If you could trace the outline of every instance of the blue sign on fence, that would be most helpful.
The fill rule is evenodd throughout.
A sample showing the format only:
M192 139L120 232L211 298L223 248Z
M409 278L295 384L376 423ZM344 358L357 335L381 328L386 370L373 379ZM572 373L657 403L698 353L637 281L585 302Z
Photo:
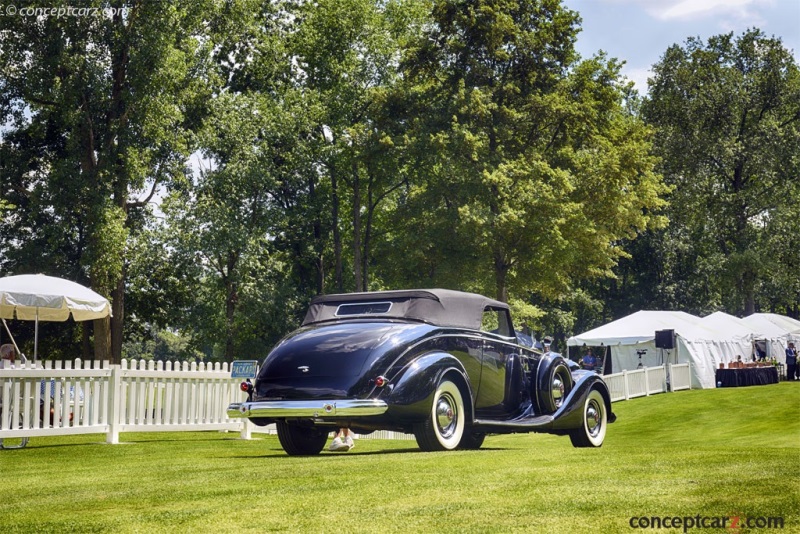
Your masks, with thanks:
M258 362L255 360L242 360L232 362L231 375L232 378L255 378L256 376Z

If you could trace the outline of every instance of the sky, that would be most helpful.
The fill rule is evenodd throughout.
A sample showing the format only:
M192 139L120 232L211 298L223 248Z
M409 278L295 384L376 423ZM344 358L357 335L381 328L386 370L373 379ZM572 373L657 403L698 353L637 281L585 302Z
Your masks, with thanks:
M683 45L688 37L700 37L705 43L711 36L733 32L736 37L749 28L758 27L768 36L780 37L786 49L793 50L795 59L800 61L800 0L562 0L569 9L579 12L583 20L576 47L582 57L589 58L602 49L611 57L624 60L623 74L635 83L640 93L646 93L651 66L659 60L669 46L676 44Z

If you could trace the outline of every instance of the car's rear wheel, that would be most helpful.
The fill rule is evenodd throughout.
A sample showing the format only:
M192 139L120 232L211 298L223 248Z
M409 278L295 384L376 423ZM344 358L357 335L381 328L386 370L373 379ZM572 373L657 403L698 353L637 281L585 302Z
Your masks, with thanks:
M570 438L574 447L601 447L605 437L607 425L607 413L605 401L601 393L596 389L592 389L584 402L582 426L570 432Z
M465 412L462 394L457 385L450 380L444 379L439 384L435 392L431 409L425 420L415 426L414 433L419 447L425 451L431 451L452 450L458 447L464 435L465 421Z
M299 426L280 421L276 423L279 441L286 453L293 456L302 456L315 455L320 453L324 447L328 437L328 432L313 428Z

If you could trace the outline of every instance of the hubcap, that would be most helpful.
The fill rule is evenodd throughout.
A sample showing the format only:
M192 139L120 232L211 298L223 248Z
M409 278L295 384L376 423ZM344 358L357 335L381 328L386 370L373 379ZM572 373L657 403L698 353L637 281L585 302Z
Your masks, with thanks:
M599 433L601 429L602 419L602 410L594 400L591 400L588 404L586 412L586 423L588 432L592 437L596 437Z
M440 434L445 438L452 436L455 430L458 416L455 409L455 404L450 396L446 394L439 397L436 407L436 416L437 424Z
M564 383L562 381L557 375L553 380L551 389L554 402L557 407L561 407L560 406L563 400L565 389Z

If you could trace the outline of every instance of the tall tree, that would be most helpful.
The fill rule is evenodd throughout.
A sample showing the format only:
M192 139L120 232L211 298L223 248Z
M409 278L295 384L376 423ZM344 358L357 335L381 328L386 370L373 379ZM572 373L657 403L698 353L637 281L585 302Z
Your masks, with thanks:
M733 313L753 314L767 278L785 280L792 299L796 300L800 270L784 248L791 246L800 226L792 220L792 205L797 203L800 150L800 72L794 58L778 38L769 38L754 28L735 38L733 33L712 37L705 43L695 38L669 48L655 66L649 94L643 109L646 118L657 130L655 149L662 162L660 167L668 183L674 186L669 214L671 225L660 239L685 269L676 282L696 286L681 300L692 299L704 308L723 308ZM773 262L776 255L782 257L775 267ZM699 279L698 274L709 273L705 280Z
M113 315L110 321L95 321L95 356L120 360L125 312L126 246L129 234L138 230L139 213L159 187L183 176L185 160L191 150L191 107L202 99L200 69L203 59L201 36L211 2L165 2L133 1L90 2L97 11L86 17L24 16L0 18L0 122L9 126L2 148L11 156L2 160L5 192L11 190L17 210L15 222L28 221L25 229L18 225L16 234L4 235L1 247L12 256L17 243L27 241L44 245L39 252L55 258L62 247L68 248L65 270L53 262L46 271L88 281L95 290L111 298ZM17 256L16 268L30 268L25 258Z
M176 325L192 337L194 347L211 356L231 361L240 351L263 351L266 344L283 334L296 321L296 309L321 288L324 272L324 196L313 154L320 140L319 114L315 91L306 91L291 45L298 24L303 23L295 4L248 0L226 4L219 20L215 20L209 37L213 52L213 92L207 104L208 114L198 132L198 142L210 165L184 190L177 191L165 201L167 247L189 284L197 288L198 297Z
M580 62L573 48L579 24L577 14L564 8L557 0L481 0L474 2L440 0L433 2L433 24L408 54L404 64L414 101L416 151L420 156L419 170L425 184L410 193L408 216L417 218L415 236L434 236L436 247L464 259L455 275L463 286L493 292L499 300L508 300L510 292L524 299L531 292L554 297L580 278L607 274L624 252L616 246L618 240L662 222L650 212L661 205L662 184L653 171L655 161L649 154L649 130L624 107L627 89L620 75L620 64L601 56ZM437 265L421 266L422 273L440 271L447 258L425 255L420 260ZM413 240L403 248L426 249L424 242L414 246ZM443 213L432 220L428 215L433 209Z
M334 256L334 287L338 292L345 289L343 266L351 257L353 287L360 292L369 288L369 264L380 209L407 182L395 137L402 135L396 117L391 114L392 98L390 93L397 82L400 48L418 29L424 13L419 0L322 0L314 3L303 3L294 47L303 84L316 94L322 110L321 123L316 135L327 144L318 150L322 175L329 189ZM349 256L343 253L343 242L349 236L351 244Z

